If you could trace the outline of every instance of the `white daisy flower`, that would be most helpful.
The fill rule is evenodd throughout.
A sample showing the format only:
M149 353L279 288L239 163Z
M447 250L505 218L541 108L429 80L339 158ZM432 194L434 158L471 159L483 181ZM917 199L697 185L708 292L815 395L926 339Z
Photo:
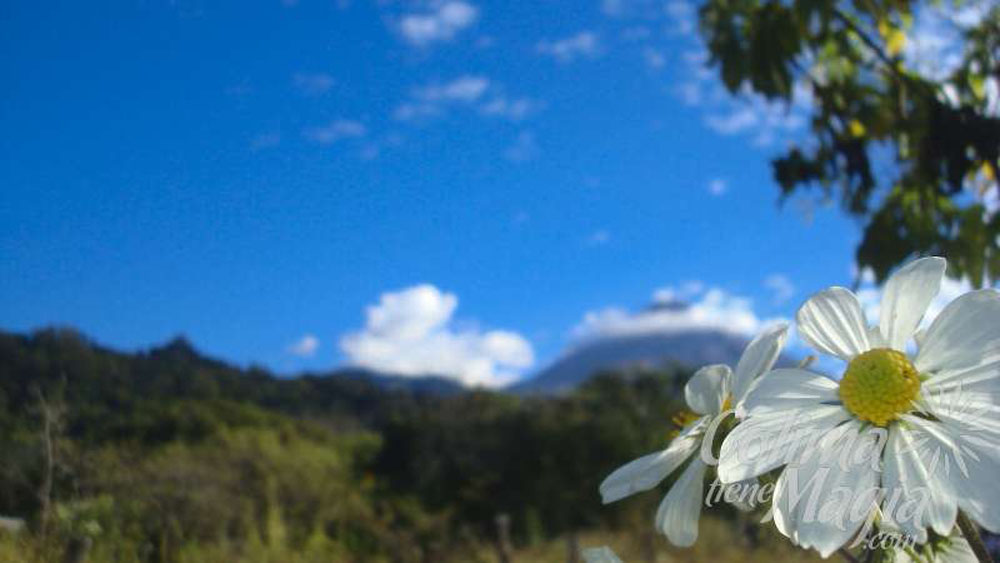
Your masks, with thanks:
M692 376L685 388L685 399L689 408L696 413L664 450L641 457L615 470L601 484L599 488L604 503L613 502L638 492L652 489L676 470L689 461L661 503L656 515L655 525L675 546L686 547L693 545L697 539L706 461L697 455L713 419L744 400L753 382L761 375L771 370L781 351L787 331L787 325L781 324L766 330L748 344L734 371L725 365L714 365L703 367Z
M995 397L1000 388L1000 293L990 289L969 292L950 302L925 331L916 331L944 276L947 262L941 258L925 258L907 264L884 284L879 326L868 328L858 298L848 289L833 287L811 297L797 312L798 333L813 347L849 363L839 382L803 369L778 369L761 379L743 405L744 421L728 436L722 447L718 471L722 483L737 482L787 465L776 482L772 505L776 527L798 545L817 549L824 558L845 544L871 516L877 505L881 520L924 543L929 527L942 537L951 534L959 509L990 531L1000 531L1000 488L995 485L1000 470L1000 410ZM914 356L907 356L906 345L914 337L919 349ZM842 509L823 512L823 505L836 501Z
M623 563L621 559L607 546L603 546L599 547L583 549L582 553L583 559L585 563Z

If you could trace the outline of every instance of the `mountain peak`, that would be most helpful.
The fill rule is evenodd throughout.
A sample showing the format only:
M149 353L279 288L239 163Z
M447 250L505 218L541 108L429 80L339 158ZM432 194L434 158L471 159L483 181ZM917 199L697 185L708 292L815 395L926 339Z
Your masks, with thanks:
M666 312L676 312L678 313L686 311L690 308L690 304L684 301L676 299L655 301L647 306L638 313L640 315L645 315Z

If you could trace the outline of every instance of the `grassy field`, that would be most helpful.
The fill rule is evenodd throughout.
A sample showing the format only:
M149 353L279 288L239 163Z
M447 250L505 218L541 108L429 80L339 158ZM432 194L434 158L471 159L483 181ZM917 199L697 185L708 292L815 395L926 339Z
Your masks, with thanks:
M770 527L760 527L757 542L751 542L741 531L736 523L710 517L702 519L699 542L689 550L672 547L662 536L637 532L588 531L578 535L577 542L580 548L608 545L627 563L717 562L765 562L802 563L823 561L816 553L795 548ZM180 561L195 563L230 563L237 561L260 563L314 563L340 561L351 563L362 561L318 545L312 553L297 550L293 552L280 545L255 544L251 545L228 545L222 544L192 546L181 553ZM43 563L67 561L66 547L62 546L43 546L25 537L0 536L0 563ZM545 563L569 561L569 540L564 537L530 546L515 547L512 552L511 563ZM490 563L498 560L496 549L490 545L479 545L466 552L442 554L446 561L478 563ZM93 563L126 562L136 560L116 554L114 547L97 542L86 561ZM398 554L398 558L385 558L377 561L420 561L414 554ZM438 559L422 558L429 563Z

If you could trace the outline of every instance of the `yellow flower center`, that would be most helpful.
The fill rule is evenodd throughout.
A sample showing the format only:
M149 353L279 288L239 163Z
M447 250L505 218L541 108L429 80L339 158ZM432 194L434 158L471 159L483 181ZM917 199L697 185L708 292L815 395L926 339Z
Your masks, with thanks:
M910 409L919 392L920 386L919 374L905 355L897 350L881 348L868 351L857 356L850 362L839 386L839 395L845 407L858 418L883 427Z

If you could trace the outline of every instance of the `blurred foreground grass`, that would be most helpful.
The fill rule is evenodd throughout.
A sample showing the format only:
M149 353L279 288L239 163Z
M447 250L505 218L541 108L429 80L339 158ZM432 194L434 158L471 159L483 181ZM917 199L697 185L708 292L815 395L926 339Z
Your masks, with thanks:
M803 563L823 561L817 554L796 548L778 535L771 526L758 527L760 534L755 545L747 540L735 522L707 516L701 521L699 542L690 549L671 547L662 536L647 534L641 530L628 531L590 530L577 535L580 549L605 545L615 550L625 563L656 563L689 562L694 563L761 562ZM315 552L285 545L251 542L243 545L216 544L208 546L192 546L180 552L178 561L194 563L229 563L239 561L255 563L321 563L333 562L356 563L388 563L401 560L399 556L390 555L358 558L345 552L337 553L317 544ZM63 545L44 545L31 536L0 535L0 563L44 563L68 561ZM514 548L510 563L548 563L569 561L567 537L560 537L528 547ZM445 555L447 560L492 563L498 560L494 545L478 544L465 551ZM101 546L98 541L86 561L96 563L139 561L115 554L114 546ZM402 560L408 560L403 553Z

